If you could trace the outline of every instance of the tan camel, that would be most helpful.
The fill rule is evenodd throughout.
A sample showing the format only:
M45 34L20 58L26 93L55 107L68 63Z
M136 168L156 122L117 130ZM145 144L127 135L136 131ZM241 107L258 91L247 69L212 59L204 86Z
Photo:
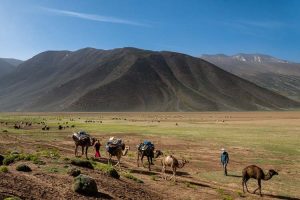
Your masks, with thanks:
M174 176L174 180L176 183L176 172L177 168L183 168L185 164L186 164L190 161L188 161L184 159L181 160L183 161L178 161L178 159L177 159L172 155L165 157L161 160L162 167L163 165L162 172L164 175L164 179L167 180L167 177L165 171L167 166L171 167L173 172L173 174L170 178L170 181Z
M114 149L110 151L109 152L107 148L107 152L109 155L108 164L111 164L112 158L114 156L116 156L118 161L117 162L114 166L118 166L118 164L120 169L121 169L120 162L122 156L126 156L130 148L128 147L130 146L126 146L126 148L124 142L123 144L114 148Z
M270 180L274 175L278 175L278 174L275 170L271 169L269 170L267 174L264 174L263 170L260 168L254 165L251 165L243 169L242 174L243 180L242 178L243 191L245 194L244 187L245 184L247 192L249 192L246 182L251 178L257 179L258 181L258 188L257 188L253 191L253 195L259 188L260 194L260 196L262 196L261 191L261 180Z
M75 156L77 156L77 152L78 146L81 146L82 148L82 155L84 154L84 150L85 148L85 153L86 159L88 159L87 154L88 148L89 146L93 146L96 140L95 138L91 138L90 136L85 137L80 139L74 135L73 133L72 138L75 143Z

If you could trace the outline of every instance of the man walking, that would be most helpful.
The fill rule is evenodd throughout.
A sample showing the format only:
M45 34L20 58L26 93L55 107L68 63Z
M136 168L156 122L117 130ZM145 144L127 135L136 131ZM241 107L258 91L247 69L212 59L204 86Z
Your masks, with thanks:
M229 162L229 155L223 147L221 150L222 151L221 156L221 163L223 167L224 171L224 175L227 176L227 165Z

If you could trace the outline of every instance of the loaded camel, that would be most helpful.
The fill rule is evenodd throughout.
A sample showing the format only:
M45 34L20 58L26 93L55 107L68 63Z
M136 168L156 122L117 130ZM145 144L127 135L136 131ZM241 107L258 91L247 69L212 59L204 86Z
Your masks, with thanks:
M163 155L162 151L158 150L154 151L154 146L148 147L148 148L144 150L141 148L142 142L139 146L138 144L137 161L137 167L139 167L140 160L142 164L144 167L143 160L144 156L146 156L148 161L148 168L150 172L151 170L150 166L151 164L153 165L152 157L153 159L153 157L157 158L161 155Z
M115 156L116 156L118 161L117 162L114 166L120 165L119 166L120 170L121 169L120 162L122 156L126 156L129 150L129 148L127 145L126 147L124 143L120 144L122 145L118 145L114 147L109 150L109 148L106 148L107 153L109 154L108 163L109 164L113 163L112 162L112 157Z
M242 177L243 192L245 193L244 188L244 184L246 187L246 191L250 193L247 186L247 181L251 178L257 179L258 181L258 188L257 188L253 191L253 195L259 188L260 196L262 196L261 191L261 180L266 180L266 181L271 179L274 175L278 175L278 174L275 170L271 169L269 170L267 174L264 174L263 170L260 168L254 165L251 165L243 169L242 174L243 179Z
M77 156L77 152L78 146L81 146L82 148L82 155L84 154L84 150L85 148L85 153L86 159L88 159L87 154L87 153L89 146L93 146L96 140L95 138L92 138L88 135L84 137L80 138L76 137L74 133L72 136L72 138L75 143L75 156Z
M166 174L165 171L167 166L170 166L172 168L173 174L170 178L170 181L174 176L174 182L176 182L176 172L177 168L183 168L185 164L186 164L190 161L188 161L184 159L183 158L181 162L172 155L165 157L161 160L162 167L163 165L162 172L164 175L164 179L167 180Z

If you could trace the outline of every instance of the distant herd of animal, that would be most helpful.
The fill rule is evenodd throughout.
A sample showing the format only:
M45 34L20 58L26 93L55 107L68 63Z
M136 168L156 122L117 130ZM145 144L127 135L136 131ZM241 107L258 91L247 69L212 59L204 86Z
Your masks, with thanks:
M140 161L143 166L143 159L146 155L148 162L148 168L151 172L151 165L154 165L152 159L160 156L164 156L161 160L163 178L167 181L167 177L165 172L167 167L171 167L173 174L169 180L173 179L173 177L176 182L176 172L177 168L183 168L185 164L189 163L189 161L184 159L178 160L175 156L171 155L164 155L161 150L155 150L154 144L149 141L145 141L137 146L137 166L139 167ZM258 183L258 187L253 191L253 195L258 190L261 197L261 180L269 180L275 175L279 173L272 169L269 170L267 174L264 174L263 170L257 166L251 165L243 169L242 174L242 184L244 194L245 192L245 186L248 193L250 193L247 186L247 181L251 178L257 179ZM126 156L129 150L129 146L125 146L123 140L112 137L107 141L105 148L109 156L108 160L108 164L112 164L112 157L115 156L117 157L117 163L114 165L120 167L120 161L122 156ZM77 152L78 146L82 146L82 156L85 148L85 157L88 159L87 155L87 151L89 146L94 146L96 139L92 137L88 134L82 131L77 133L73 133L72 137L75 144L75 156L77 156ZM221 153L221 162L225 165L224 170L225 175L227 175L227 170L226 166L229 160L224 163ZM225 151L223 148L223 152Z

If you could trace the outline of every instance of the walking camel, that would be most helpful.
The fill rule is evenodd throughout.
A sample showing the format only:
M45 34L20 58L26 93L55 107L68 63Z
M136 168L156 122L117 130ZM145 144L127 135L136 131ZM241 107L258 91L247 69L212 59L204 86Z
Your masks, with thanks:
M167 166L170 166L172 168L173 174L170 178L170 181L174 176L174 182L176 182L176 172L177 168L183 168L185 164L186 164L190 161L188 161L184 159L183 158L181 162L172 155L165 157L161 160L162 167L163 165L162 172L164 175L164 179L167 180L166 174L165 171Z
M143 160L144 156L146 156L148 161L148 168L150 172L151 170L151 164L153 165L152 157L153 159L153 157L157 158L162 155L163 155L162 151L158 150L154 151L154 147L148 147L147 149L143 150L141 147L142 143L138 146L137 159L137 167L139 167L140 160L142 164L144 167Z
M124 143L122 143L122 145L117 146L113 149L109 151L107 149L107 151L109 155L108 164L109 164L113 163L111 161L113 156L116 156L118 161L117 162L114 166L115 166L119 165L120 170L121 169L120 164L120 161L122 156L126 156L129 150L129 148L127 145L126 148Z
M87 154L87 153L89 146L93 146L96 140L95 138L90 138L92 137L88 136L81 138L76 137L74 133L72 137L72 138L75 143L75 156L77 156L77 152L78 146L81 146L82 148L82 155L84 154L84 150L85 148L85 153L86 159L88 159Z
M266 180L266 181L271 179L274 175L278 175L278 174L275 170L271 169L269 170L267 174L264 174L263 170L260 168L254 165L251 165L243 169L242 174L243 179L242 177L243 192L245 193L244 188L244 184L248 193L249 192L250 193L247 186L247 181L251 178L257 179L258 181L258 188L257 188L253 191L253 195L259 188L260 196L262 196L261 191L261 180Z

